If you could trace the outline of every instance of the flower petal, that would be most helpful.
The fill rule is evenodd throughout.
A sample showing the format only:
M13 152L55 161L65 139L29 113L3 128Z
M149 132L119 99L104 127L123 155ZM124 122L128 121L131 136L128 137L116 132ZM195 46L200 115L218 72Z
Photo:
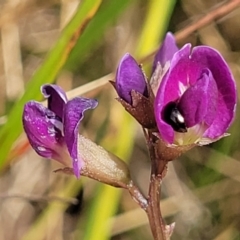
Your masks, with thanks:
M167 62L172 60L174 54L179 50L176 44L175 38L173 34L170 32L169 31L166 35L165 39L164 39L160 48L155 56L154 62L153 64L153 68L152 72L154 72L157 66L158 62L160 63L163 68L166 63Z
M30 143L33 148L40 156L48 158L53 158L58 159L58 152L56 151L57 147L63 142L63 138L61 132L61 130L57 127L61 126L61 122L56 114L39 103L34 101L31 101L24 105L23 118L23 126L28 138Z
M66 143L68 149L73 162L73 167L74 173L78 179L79 175L80 177L80 170L83 163L83 159L80 159L80 157L81 153L78 153L78 131L79 125L84 116L84 112L89 109L94 109L98 105L97 101L93 99L81 98L75 98L67 102L64 109L64 135Z
M67 98L65 92L64 93L63 89L56 85L52 84L46 84L41 87L41 91L44 97L48 99L48 108L51 110L61 119L63 118L63 108L67 101Z
M215 104L207 103L208 109L204 121L208 126L211 125L204 134L204 137L212 139L216 139L223 135L232 122L235 113L236 103L236 86L232 75L226 63L220 54L215 50L206 46L201 46L193 48L191 55L190 52L191 44L187 44L175 54L174 54L168 71L164 76L158 90L155 101L155 115L160 135L165 142L172 144L174 139L174 132L172 127L163 120L163 111L164 107L171 102L177 102L188 88L196 83L202 75L203 71L208 69L212 76L208 75L210 79L213 78L216 83L218 93L217 108ZM212 98L210 89L208 92L208 99ZM216 114L212 114L216 109L217 109ZM210 88L214 88L212 84L210 84ZM214 121L213 119L213 115L215 115ZM194 123L187 123L191 125Z
M218 100L217 113L213 123L209 129L205 132L204 136L213 139L217 138L224 134L232 122L235 114L236 103L237 99L236 86L234 79L227 64L219 52L214 49L210 47L204 46L194 47L192 54L192 61L197 62L200 69L201 68L208 68L211 72L216 82L218 90Z
M116 90L120 98L124 99L127 103L132 104L131 90L135 90L137 92L138 92L147 97L147 87L144 75L141 69L134 58L128 53L123 56L123 57L120 62L116 75Z
M208 69L204 69L201 78L192 86L187 89L182 96L178 105L178 108L184 118L185 123L188 128L192 127L197 124L204 122L209 126L211 125L215 117L217 105L218 95L216 82L211 73Z
M187 72L189 65L189 58L191 46L190 44L186 44L184 47L174 54L170 67L168 71L164 76L161 82L155 99L154 108L155 116L159 132L162 139L166 142L172 144L174 139L174 131L171 125L167 124L164 120L163 111L166 105L171 102L174 102L179 99L182 94L181 88L189 85Z

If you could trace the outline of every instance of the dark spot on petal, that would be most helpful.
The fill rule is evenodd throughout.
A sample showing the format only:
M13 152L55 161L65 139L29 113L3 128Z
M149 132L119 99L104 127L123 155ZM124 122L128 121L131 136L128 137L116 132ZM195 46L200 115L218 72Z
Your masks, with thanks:
M187 132L187 127L186 129L185 121L183 116L180 112L177 107L177 104L174 102L169 102L165 107L163 111L163 116L162 116L165 122L172 126L173 129L178 132Z

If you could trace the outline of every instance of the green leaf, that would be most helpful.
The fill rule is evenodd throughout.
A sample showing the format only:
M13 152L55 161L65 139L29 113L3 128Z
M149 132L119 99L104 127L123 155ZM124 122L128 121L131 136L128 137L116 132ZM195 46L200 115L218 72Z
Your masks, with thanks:
M100 0L84 0L75 15L69 23L62 32L61 36L57 42L54 47L50 52L44 62L41 66L36 72L27 86L25 94L22 97L15 105L12 109L8 117L8 121L1 130L0 135L1 150L0 153L0 169L6 164L8 155L13 143L22 132L22 120L21 122L23 106L26 102L32 99L41 100L40 90L40 86L45 83L50 83L54 81L57 75L68 58L70 53L89 21L94 15L98 9L102 1Z
M148 9L146 17L143 25L142 32L142 33L139 39L138 45L136 51L138 57L142 57L147 55L151 53L152 51L156 49L159 44L159 40L162 40L168 27L171 16L176 3L176 0L150 0L148 3Z
M85 57L88 53L94 51L92 50L98 46L102 42L98 40L103 38L106 28L115 21L127 6L134 1L125 0L117 1L109 0L105 0L102 4L99 10L96 14L94 18L89 24L87 28L84 32L82 36L78 41L75 49L70 55L65 67L68 69L73 71L77 69L80 64L84 61Z

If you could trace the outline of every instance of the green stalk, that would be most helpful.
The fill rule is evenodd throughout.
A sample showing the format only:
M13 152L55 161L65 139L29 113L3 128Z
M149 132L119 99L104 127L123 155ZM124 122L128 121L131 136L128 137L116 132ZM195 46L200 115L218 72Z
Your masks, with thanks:
M176 2L176 0L152 0L148 2L149 4L147 13L146 17L138 44L137 48L136 49L137 57L141 58L149 54L155 50L158 46L159 45L159 41L164 37L166 31Z

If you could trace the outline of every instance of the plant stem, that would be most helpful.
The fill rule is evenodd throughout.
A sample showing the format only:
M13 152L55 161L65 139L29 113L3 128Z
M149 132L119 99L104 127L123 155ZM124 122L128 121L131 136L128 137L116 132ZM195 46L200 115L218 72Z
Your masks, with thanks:
M129 185L128 184L128 189L130 194L132 197L147 214L148 217L151 230L154 240L166 240L164 233L164 225L162 221L159 204L159 183L160 185L159 179L152 175L151 179L149 196L148 199L145 198L136 186L131 181Z
M157 139L156 138L152 133L153 132L149 131L146 133L145 131L145 136L147 140L147 144L151 161L151 172L149 190L148 196L149 195L148 201L149 205L148 206L150 210L148 212L152 214L149 216L149 220L150 226L153 225L151 228L152 230L154 227L155 234L154 238L157 240L166 240L165 226L164 223L161 213L160 206L161 185L162 179L164 176L167 163L167 162L161 159L159 159L157 152L155 148Z
M151 177L149 189L149 194L148 199L145 198L138 188L134 185L132 181L128 184L128 190L130 194L132 197L146 213L149 221L149 223L154 240L166 240L165 229L164 223L162 217L160 209L159 198L160 200L160 192L161 178L154 176L156 175L151 175Z
M156 142L157 140L155 136L149 131L147 133L144 129L144 132L147 142L149 153L151 160L151 171L150 182L149 187L148 198L144 197L143 195L135 185L132 181L128 184L128 190L132 197L140 206L146 213L148 217L149 223L154 240L168 240L163 219L161 214L160 205L160 188L162 179L165 173L167 162L159 159L157 152L155 149Z
M151 178L149 190L149 194L148 203L149 203L147 211L146 210L148 217L150 226L155 240L166 240L165 232L165 228L161 214L159 200L160 202L160 186L161 182L160 178L156 177L155 175L151 175Z
M131 180L130 182L127 186L127 188L131 196L138 204L142 209L146 211L146 210L148 207L148 202L147 200L143 195L138 188L138 186L137 188Z

